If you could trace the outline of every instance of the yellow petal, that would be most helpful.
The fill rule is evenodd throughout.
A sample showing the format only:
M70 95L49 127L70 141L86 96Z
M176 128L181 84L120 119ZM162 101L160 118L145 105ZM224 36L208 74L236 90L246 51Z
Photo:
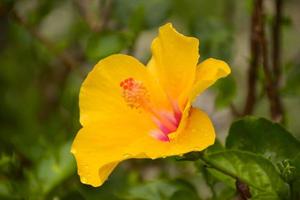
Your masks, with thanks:
M109 175L117 165L121 161L129 158L133 156L138 157L137 155L130 155L126 153L127 151L126 149L129 144L143 134L134 124L128 124L130 125L116 123L111 127L104 124L95 125L82 128L78 133L73 143L71 152L73 153L76 159L78 171L82 183L88 184L94 186L94 187L102 185Z
M122 95L122 88L120 87L120 83L127 78L133 78L143 83L151 96L152 100L158 105L164 106L164 102L168 102L164 98L164 94L157 90L155 90L155 84L149 77L145 66L134 58L126 55L119 54L110 56L100 61L89 74L82 85L80 92L79 104L80 106L80 121L83 126L91 124L107 123L109 124L118 123L118 121L123 120L133 119L132 121L143 118L147 119L147 117L143 110L138 110L130 108Z
M112 171L117 165L120 162L126 159L135 158L152 158L152 159L169 156L183 154L192 151L200 151L213 144L215 139L215 133L211 121L205 113L198 109L192 108L186 125L185 129L179 133L177 137L168 142L163 142L152 138L149 134L143 135L136 126L136 124L116 124L113 126L108 126L105 124L99 124L82 128L77 135L72 146L72 152L76 158L79 174L83 183L92 185L93 186L98 186L102 185Z
M185 129L181 129L177 136L173 138L170 142L162 142L158 140L152 139L152 140L146 137L136 142L133 146L136 149L129 149L128 152L132 151L136 151L137 148L140 148L143 153L148 157L153 159L157 158L183 154L188 152L195 151L200 151L206 148L214 143L215 139L215 132L212 123L207 114L200 110L195 108L191 108L189 117L187 119L186 125Z
M196 74L196 78L192 91L190 98L192 102L193 101L195 97L201 93L210 86L215 83L218 79L226 76L231 73L231 70L227 63L224 62L224 61L212 58L209 58L199 64L197 68Z
M180 105L185 103L188 94L195 79L196 68L199 56L198 51L198 47L199 43L198 39L191 37L187 37L179 33L174 29L170 23L169 23L159 28L159 36L155 38L152 43L152 53L153 55L148 65L148 68L153 75L158 78L159 81L163 88L169 96L170 98L178 100Z

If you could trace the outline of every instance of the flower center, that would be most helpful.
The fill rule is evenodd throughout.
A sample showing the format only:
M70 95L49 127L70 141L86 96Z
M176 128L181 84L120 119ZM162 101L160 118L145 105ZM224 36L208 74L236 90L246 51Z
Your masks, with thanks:
M180 123L182 116L182 112L176 102L171 102L172 107L172 111L157 110L153 105L151 105L149 92L142 82L131 78L127 78L120 83L120 87L122 88L122 95L125 101L129 107L137 109L142 109L148 112L151 116L151 118L156 125L158 129L151 130L149 134L153 137L161 141L170 141L168 135L171 133L176 131Z

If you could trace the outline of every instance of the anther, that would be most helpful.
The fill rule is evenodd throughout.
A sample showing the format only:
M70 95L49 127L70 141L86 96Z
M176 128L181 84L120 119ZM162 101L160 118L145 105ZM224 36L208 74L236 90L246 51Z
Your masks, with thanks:
M126 102L130 107L134 108L138 108L142 106L145 106L149 101L149 96L148 92L146 88L141 81L138 81L132 78L127 78L120 83L120 87L123 89L122 94L123 97Z

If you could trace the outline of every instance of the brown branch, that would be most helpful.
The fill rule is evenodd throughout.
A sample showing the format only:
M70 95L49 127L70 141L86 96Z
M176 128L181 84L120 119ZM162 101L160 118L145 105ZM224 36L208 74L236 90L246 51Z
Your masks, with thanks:
M242 180L236 179L236 182L235 183L236 189L238 193L238 200L246 200L250 199L252 195L251 195L250 191L249 186L241 181Z
M250 46L250 48L251 58L249 67L248 72L247 94L246 101L243 113L243 115L248 115L253 113L257 98L256 96L257 74L258 73L260 50L259 39L259 35L261 31L261 27L259 25L259 20L261 20L259 16L260 10L260 6L256 0L255 3L252 13L251 24Z
M281 30L282 14L283 16L282 9L283 1L281 0L275 0L275 16L273 22L273 30L272 34L273 44L273 55L272 53L273 58L273 62L274 80L274 84L276 84L276 87L279 87L279 85L281 78Z
M264 28L264 19L263 0L255 0L258 2L261 9L260 11L261 11L259 15L261 19L260 22L261 31L260 34L260 39L262 54L262 59L263 69L265 77L265 87L268 99L269 99L271 116L274 121L282 122L283 118L283 108L279 94L278 90L277 85L276 85L272 75L272 71L269 65L269 60L268 56L269 56L268 50L268 46Z
M270 68L269 59L268 45L264 28L265 26L264 19L264 15L263 0L254 0L254 8L252 13L251 28L251 59L248 76L248 92L243 114L245 115L252 114L257 100L256 88L258 67L262 61L263 70L265 77L265 88L267 96L269 100L270 106L270 111L272 119L276 121L282 121L284 116L283 111L283 106L279 95L278 84L281 75L280 66L281 59L280 54L280 24L282 12L281 9L281 0L276 0L276 22L273 29L273 40L274 44L273 55L273 63L274 65L272 69Z

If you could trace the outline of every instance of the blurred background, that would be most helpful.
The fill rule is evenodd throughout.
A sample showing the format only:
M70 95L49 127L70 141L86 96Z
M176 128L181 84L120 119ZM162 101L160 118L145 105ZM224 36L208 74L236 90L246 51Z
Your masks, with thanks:
M210 186L216 182L207 176L201 167L186 161L175 162L176 158L170 158L162 160L134 160L126 161L117 168L105 185L99 188L94 188L80 184L74 159L70 153L70 145L80 127L79 118L78 98L80 86L85 77L98 60L114 53L131 54L146 64L151 55L150 48L152 39L157 35L158 26L171 21L178 31L187 35L200 38L200 61L210 57L226 60L232 68L232 75L220 81L198 98L195 104L207 112L212 118L216 128L219 140L222 144L232 121L244 115L251 114L281 121L295 137L300 138L300 126L299 122L300 104L300 0L264 0L266 46L269 50L270 66L277 62L280 69L279 79L276 83L277 95L283 108L278 119L274 115L270 117L268 93L265 87L266 74L259 63L253 76L250 75L255 62L255 53L251 47L256 44L252 37L255 23L254 0L128 0L0 0L0 189L0 199L109 199L233 199L235 191L217 182L217 194ZM255 85L255 98L248 97L251 86Z

